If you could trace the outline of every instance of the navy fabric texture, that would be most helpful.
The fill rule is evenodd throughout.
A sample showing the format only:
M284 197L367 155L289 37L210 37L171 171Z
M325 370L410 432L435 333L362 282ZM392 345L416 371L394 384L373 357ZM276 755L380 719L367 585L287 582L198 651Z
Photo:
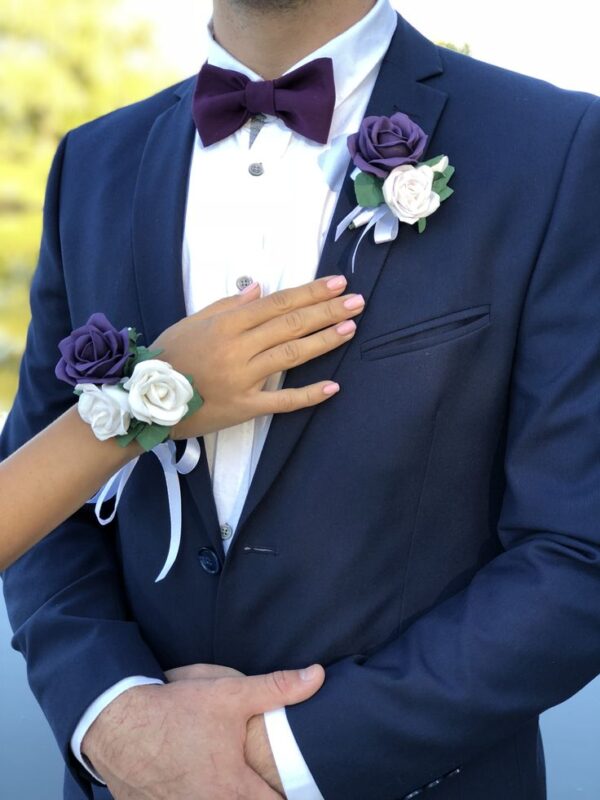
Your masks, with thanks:
M327 668L326 684L314 698L287 711L294 735L326 800L397 800L410 794L441 800L543 800L545 793L538 713L572 695L600 671L600 241L599 236L600 104L590 95L564 91L434 46L401 19L369 105L368 114L408 113L431 137L426 158L446 153L455 167L454 194L429 220L424 235L404 224L396 242L376 246L369 235L360 246L354 275L349 266L358 232L333 242L334 228L354 204L351 180L346 178L318 274L348 273L350 288L368 299L355 339L345 347L288 373L289 387L334 377L343 390L326 405L275 418L229 554L224 558L206 461L183 480L183 539L179 558L163 583L153 583L168 546L169 520L161 471L151 456L142 457L123 498L116 524L101 530L83 509L4 574L4 589L17 647L27 659L29 679L67 761L65 799L109 796L90 783L69 754L69 738L86 707L109 686L132 674L161 677L167 668L195 662L226 664L250 674L320 662ZM49 181L40 259L30 295L33 313L17 398L1 439L4 457L74 402L69 388L54 378L58 342L98 310L118 327L135 326L148 342L185 314L180 264L187 183L194 130L191 114L194 79L69 133L58 150Z

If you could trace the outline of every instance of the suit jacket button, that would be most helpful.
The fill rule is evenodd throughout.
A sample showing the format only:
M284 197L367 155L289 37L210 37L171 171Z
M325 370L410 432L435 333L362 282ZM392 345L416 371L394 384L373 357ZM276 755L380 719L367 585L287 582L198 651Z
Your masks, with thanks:
M421 789L416 789L416 790L407 795L402 799L405 800L412 800L417 797L423 794L423 790Z
M425 789L430 789L434 788L440 784L441 784L443 779L439 778L426 784Z
M203 548L198 551L198 559L203 570L209 574L218 574L221 570L221 564L215 552L210 548Z

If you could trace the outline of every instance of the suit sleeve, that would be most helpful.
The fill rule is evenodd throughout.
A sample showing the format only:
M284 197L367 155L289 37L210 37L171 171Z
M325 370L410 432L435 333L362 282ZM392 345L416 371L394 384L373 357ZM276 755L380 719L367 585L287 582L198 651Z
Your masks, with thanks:
M84 508L57 529L3 574L5 600L14 634L13 644L26 658L30 685L48 719L66 761L84 790L89 791L82 779L85 773L70 751L70 739L85 710L109 687L134 674L164 680L160 666L143 639L137 625L129 617L114 544L114 528L100 528L95 522L91 510ZM44 209L44 226L39 260L31 288L32 321L28 331L26 348L20 371L19 389L0 441L0 458L4 458L48 424L71 405L74 399L70 388L56 379L54 369L58 356L57 344L72 328L61 260L60 227L60 197L61 173L68 149L67 136L59 147L50 172Z
M570 147L544 241L530 278L522 314L512 377L505 463L506 487L497 529L504 551L478 572L466 589L424 614L397 638L370 657L347 658L329 667L324 687L310 701L286 709L291 727L315 780L328 800L359 797L363 800L390 800L412 794L512 734L542 711L567 699L600 672L600 193L600 100L592 100L582 116Z

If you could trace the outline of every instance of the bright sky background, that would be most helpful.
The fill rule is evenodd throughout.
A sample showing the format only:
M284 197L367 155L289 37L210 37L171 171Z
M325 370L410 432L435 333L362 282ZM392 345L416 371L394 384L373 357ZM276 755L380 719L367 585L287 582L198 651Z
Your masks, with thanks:
M406 0L392 0L393 4L407 20L430 39L451 41L458 45L469 42L473 57L547 80L561 86L593 92L600 95L600 4L595 0L569 0L565 3L549 0L423 0L417 4ZM202 62L203 28L210 13L211 0L126 0L138 14L157 23L160 41L167 57L184 77L195 72Z

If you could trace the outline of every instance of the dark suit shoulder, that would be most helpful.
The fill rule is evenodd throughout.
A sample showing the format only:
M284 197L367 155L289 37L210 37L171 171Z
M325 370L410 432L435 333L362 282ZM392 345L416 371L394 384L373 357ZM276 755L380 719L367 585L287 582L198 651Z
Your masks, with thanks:
M151 131L158 120L182 102L187 104L194 79L187 80L167 88L148 98L118 109L74 129L67 134L62 173L62 196L77 208L91 198L98 198L104 208L109 204L113 207L118 197L128 203L134 188L137 174ZM189 118L191 126L191 104L190 100Z
M439 79L446 91L452 92L452 98L476 109L480 115L482 108L488 108L493 117L525 113L529 117L541 116L545 118L550 114L558 115L565 122L577 121L597 98L590 93L564 89L546 81L491 64L446 48L439 46L437 48L444 70Z
M189 89L192 77L168 87L147 98L109 112L72 130L68 135L70 148L104 148L107 144L120 147L129 147L144 143L148 133L157 118L177 101Z

